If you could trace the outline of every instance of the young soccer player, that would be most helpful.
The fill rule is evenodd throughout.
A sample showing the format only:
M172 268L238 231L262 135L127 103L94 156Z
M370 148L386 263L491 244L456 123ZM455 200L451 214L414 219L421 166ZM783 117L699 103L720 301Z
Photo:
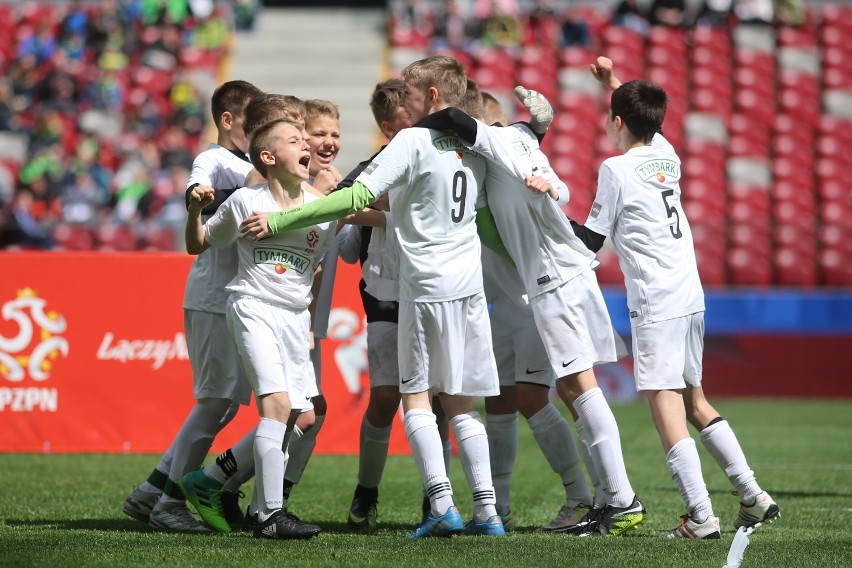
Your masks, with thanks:
M502 517L506 531L512 530L516 523L511 511L510 495L513 469L518 447L518 410L527 421L538 444L552 468L560 476L567 499L555 519L540 529L546 532L576 532L583 526L578 523L593 500L584 476L570 426L549 399L549 392L557 378L547 362L547 352L536 327L534 314L527 300L522 280L516 268L486 248L481 252L486 295L489 300L492 337L500 382L500 395L485 399L486 425L498 513ZM557 193L557 206L568 202L568 189L552 170L546 156L538 148L533 148L534 172L549 181ZM487 124L508 125L502 105L489 93L483 93L483 121ZM541 107L543 99L524 91L518 91L520 99ZM463 107L458 107L474 117L481 118ZM537 108L534 112L549 114L546 109Z
M634 493L626 473L616 421L596 381L593 365L616 360L616 349L610 319L592 268L594 256L574 234L566 217L553 199L526 191L525 186L533 186L549 193L554 191L550 183L534 173L538 167L532 150L538 148L538 136L544 133L552 118L552 109L546 99L542 102L524 101L534 117L530 125L515 124L508 128L485 125L452 108L429 117L423 124L433 128L453 128L466 143L490 160L486 185L489 204L501 236L517 266L553 371L559 378L555 384L560 398L577 412L576 424L581 441L587 447L592 478L601 480L601 503L590 509L580 502L570 511L560 511L562 532L590 535L619 535L645 521L647 511ZM519 87L524 98L543 99L538 93L528 93ZM575 456L570 460L579 467L579 461ZM570 453L572 443L565 447Z
M124 503L124 512L160 530L175 531L210 532L190 515L178 484L183 475L198 468L205 458L216 435L235 415L240 405L249 402L250 389L225 322L226 293L224 287L237 272L236 249L230 248L208 251L198 256L193 263L186 284L184 302L184 321L188 352L193 371L194 394L197 402L166 453L147 481L130 495ZM252 166L247 157L248 142L243 127L244 109L251 98L262 92L246 81L230 81L218 87L212 95L211 109L218 134L216 143L211 145L195 159L187 187L205 186L225 190L232 190L241 186ZM239 523L241 514L236 492L226 492L222 497L232 523Z
M303 229L284 232L264 242L240 238L239 224L255 210L281 210L317 199L303 190L302 183L309 175L310 152L300 123L278 119L262 126L251 136L250 155L254 167L270 181L260 189L243 188L234 193L203 226L200 215L201 207L213 198L212 193L197 189L193 193L186 230L187 252L198 254L210 246L225 247L237 243L240 270L227 287L231 295L228 303L227 322L259 404L261 417L254 440L255 464L259 475L256 486L258 515L253 534L256 538L309 538L320 532L319 527L298 523L283 513L283 478L287 460L286 431L291 429L300 411L310 407L310 400L316 393L316 385L309 359L309 306L314 272L336 231L332 223L313 224Z
M479 198L486 165L480 156L464 150L456 136L414 128L400 131L351 186L311 205L269 215L256 215L243 223L243 233L259 238L278 231L357 212L383 194L390 191L392 214L401 248L399 335L400 388L403 402L405 429L432 506L432 514L409 537L413 538L459 534L504 535L502 523L495 510L485 429L472 405L472 396L492 396L499 392L482 284L478 224L486 238L494 238L493 221ZM466 78L460 62L448 56L434 56L413 63L403 70L405 85L404 104L414 122L437 110L459 103L466 90ZM441 443L430 401L430 387L439 393L457 440L466 477L473 492L474 518L464 525L452 498L452 490L441 456Z
M699 277L690 227L680 203L680 159L660 131L668 103L665 91L654 83L636 80L623 84L614 75L612 61L601 56L589 67L597 80L613 91L605 128L611 143L622 155L607 159L600 167L596 197L585 225L574 228L591 250L598 251L607 236L612 238L625 278L632 331L634 370L637 387L646 397L667 458L667 465L688 510L680 525L669 534L670 538L720 539L720 520L714 515L695 444L688 431L687 420L700 432L700 439L739 493L741 505L734 527L748 527L780 518L780 510L769 494L760 488L731 427L705 398L701 384L705 304Z
M363 277L358 284L367 321L367 351L370 374L370 399L360 427L358 480L347 518L348 525L357 530L374 530L377 525L378 489L386 462L392 424L400 403L397 342L399 287L399 253L390 213L382 211L385 227L353 226L340 245L340 257L350 264L360 260ZM375 121L389 142L401 130L410 126L408 114L403 105L404 83L401 79L390 79L377 85L371 96L370 105ZM376 156L374 155L351 171L340 185L348 188Z

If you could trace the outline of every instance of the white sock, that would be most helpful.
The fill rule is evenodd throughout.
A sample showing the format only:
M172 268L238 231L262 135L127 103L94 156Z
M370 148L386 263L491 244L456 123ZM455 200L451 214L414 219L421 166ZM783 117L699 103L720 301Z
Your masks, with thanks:
M458 445L462 467L473 495L473 511L476 522L483 522L497 513L495 506L496 500L491 476L488 437L485 428L477 411L458 415L449 421Z
M453 504L451 484L447 476L441 451L441 442L437 426L435 415L427 410L419 409L411 409L404 414L404 423L406 434L419 470L425 491L430 500L433 516L437 517L443 515Z
M679 490L687 509L688 513L693 520L699 523L705 522L709 516L713 515L712 505L710 499L702 473L700 461L694 440L689 436L676 443L667 454L667 464L669 471Z
M284 475L286 479L294 484L299 483L317 442L317 436L325 419L325 415L317 416L315 423L308 432L302 432L301 436L297 437L295 435L296 428L294 427L294 434L288 447L290 456L287 469Z
M450 429L448 421L438 424L439 435L441 440L443 457L446 475L449 475L452 452L452 444L449 432Z
M372 425L365 414L362 419L360 434L360 442L359 463L358 482L362 487L375 488L379 485L387 459L389 443L392 426L378 428Z
M590 505L593 500L584 475L576 445L569 425L553 404L548 403L544 408L527 420L534 437L551 467L561 478L566 493L566 503L570 506L576 506L581 503Z
M594 491L593 505L600 507L605 506L607 499L606 493L603 490L603 486L599 472L589 451L587 435L586 435L583 421L579 419L575 423L575 428L577 432L580 452L587 471L589 475Z
M257 502L259 518L261 522L266 520L276 511L283 507L283 477L287 462L287 450L283 447L286 430L286 424L271 419L261 418L254 441L254 447L255 461L260 475L256 482L256 489L259 493Z
M754 473L749 467L745 456L735 434L727 421L722 420L707 427L701 431L700 436L702 443L729 479L735 489L739 494L740 500L750 504L762 491L756 480Z
M598 469L603 487L608 497L607 504L617 507L628 507L636 497L626 473L617 424L600 388L596 387L584 393L574 401L573 405L580 418L584 421L584 429L589 441L589 450Z
M175 484L186 474L200 467L209 452L215 437L224 426L228 424L236 413L239 406L227 399L207 398L197 401L175 438L173 449L174 454L169 473L169 479Z
M511 414L487 414L486 428L489 450L491 471L496 501L496 510L502 517L510 512L510 501L512 474L518 450L518 413Z

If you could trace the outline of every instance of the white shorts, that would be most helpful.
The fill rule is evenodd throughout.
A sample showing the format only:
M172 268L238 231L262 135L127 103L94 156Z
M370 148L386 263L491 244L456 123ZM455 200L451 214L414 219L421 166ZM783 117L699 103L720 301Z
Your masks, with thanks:
M688 385L696 387L701 385L704 329L704 311L693 314L660 322L634 327L632 340L634 361L634 374L638 391L655 390L683 389Z
M537 328L532 309L522 309L505 297L499 296L493 299L490 314L492 339L500 386L514 386L518 383L526 383L552 387L556 378L551 368L543 342Z
M196 400L207 398L228 399L244 405L248 404L251 394L251 387L242 366L235 342L228 330L225 315L195 310L184 309L184 325L188 354L193 372L194 396Z
M436 393L471 396L496 396L499 392L499 382L492 347L490 327L484 293L480 293L457 300L438 302L400 302L398 335L399 339L400 393L418 393L431 389Z
M367 350L370 380L370 388L385 386L399 387L398 331L398 324L392 322L376 321L367 324Z
M317 392L317 396L322 395L321 381L322 373L322 349L321 347L323 339L315 336L314 337L314 349L310 350L311 365L314 373Z
M553 370L557 377L574 374L591 368L595 364L616 361L616 351L611 321L594 272L589 269L557 288L533 297L531 303L536 322Z
M226 314L228 326L234 338L250 383L257 397L282 391L288 393L292 409L305 411L312 408L311 398L317 395L316 383L310 359L308 337L310 326L310 316L307 310L295 311L248 296L232 294L229 300Z

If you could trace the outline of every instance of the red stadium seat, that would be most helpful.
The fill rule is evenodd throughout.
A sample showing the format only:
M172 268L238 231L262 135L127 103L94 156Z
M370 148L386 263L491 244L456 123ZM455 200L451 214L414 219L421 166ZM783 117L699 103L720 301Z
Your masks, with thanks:
M849 181L840 179L826 179L818 181L817 188L817 194L822 203L847 203L850 199L850 185Z
M764 228L759 228L746 224L737 224L732 226L728 232L730 239L730 245L732 249L739 249L746 250L759 255L766 256L772 248L772 244L769 231Z
M777 225L773 231L773 241L775 249L794 249L814 259L816 258L817 242L817 238L813 224L809 230L790 225Z
M833 249L820 252L818 259L819 268L822 274L822 282L828 286L840 286L847 287L852 285L852 254Z
M816 222L815 207L812 202L808 208L796 203L790 202L781 202L773 205L772 212L772 218L776 226L789 226L810 232L815 232Z
M587 69L589 64L593 63L597 57L597 53L593 50L581 47L572 46L562 49L559 54L560 63L562 67L577 68L582 68Z
M770 285L772 281L772 271L769 258L767 255L756 254L749 250L745 249L732 249L728 252L727 259L727 264L730 281L733 285L766 287Z
M812 213L816 208L815 195L813 191L804 190L794 183L789 181L776 181L771 188L770 193L775 206L785 203L791 204L801 211Z
M838 225L821 225L819 228L817 238L820 250L837 250L843 252L847 257L852 257L852 226Z
M130 251L138 249L136 235L131 227L123 225L116 225L110 224L98 227L97 234L98 247L100 250L119 251Z
M730 52L731 46L731 40L729 28L706 26L697 26L692 29L691 38L692 44L697 47L705 47L717 50L721 57Z
M815 183L811 169L803 169L800 165L797 160L786 157L777 157L772 163L772 172L776 181L784 181L792 183L798 186L801 191L813 191Z
M177 247L177 240L174 230L168 227L152 226L145 230L142 240L142 249L154 251L174 251Z
M787 286L812 287L816 285L818 280L816 261L813 256L804 254L798 249L783 248L772 252L772 262L775 273L775 284Z
M63 250L74 251L82 251L93 250L95 247L95 240L93 232L91 228L85 225L67 224L58 224L54 229L53 236L56 248Z

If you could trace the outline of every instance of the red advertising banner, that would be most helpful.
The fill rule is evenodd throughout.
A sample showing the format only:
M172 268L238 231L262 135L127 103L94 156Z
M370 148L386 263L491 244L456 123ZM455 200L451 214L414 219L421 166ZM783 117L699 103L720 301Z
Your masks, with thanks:
M191 371L183 331L182 298L191 256L175 253L84 253L14 252L0 255L0 452L165 452L193 404ZM359 267L339 263L328 337L323 343L323 388L329 411L315 451L322 453L357 453L361 419L369 398L365 321L358 291ZM243 408L217 439L213 451L221 451L233 444L257 423L257 409L252 405ZM400 419L396 421L391 441L391 453L409 452Z

